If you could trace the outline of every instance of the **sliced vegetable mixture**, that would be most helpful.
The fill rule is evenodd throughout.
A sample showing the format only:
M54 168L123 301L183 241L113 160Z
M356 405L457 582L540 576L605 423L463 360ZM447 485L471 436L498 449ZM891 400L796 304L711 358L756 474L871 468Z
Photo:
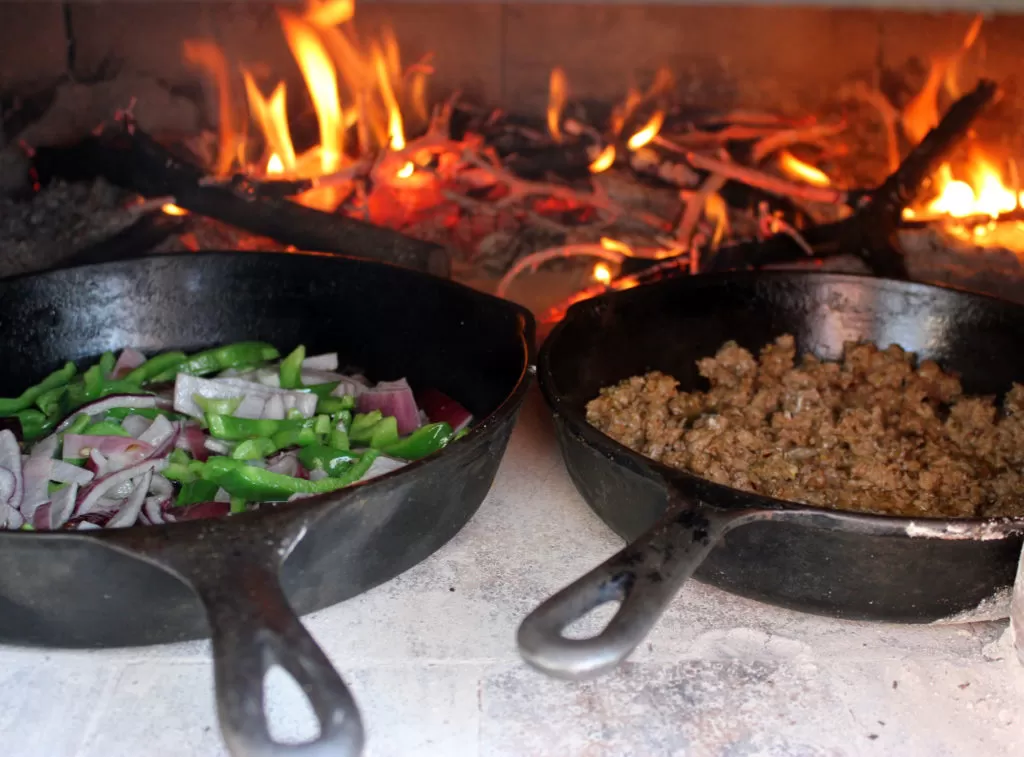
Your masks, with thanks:
M282 359L272 344L245 341L197 353L167 352L148 358L132 349L106 354L82 373L70 362L15 398L0 398L0 528L34 530L113 528L172 522L243 512L264 502L283 502L333 491L391 471L435 452L466 432L473 418L460 404L434 389L414 394L405 379L372 384L362 376L339 373L337 353L307 357L302 345Z

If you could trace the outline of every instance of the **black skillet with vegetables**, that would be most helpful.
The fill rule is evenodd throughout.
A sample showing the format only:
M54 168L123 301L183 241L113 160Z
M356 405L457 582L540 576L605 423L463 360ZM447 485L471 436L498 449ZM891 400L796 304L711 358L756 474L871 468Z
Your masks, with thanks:
M233 755L359 754L364 736L358 709L340 676L297 617L341 601L390 579L426 558L460 531L488 493L530 380L534 326L527 310L455 284L396 267L316 254L203 253L87 266L0 282L0 396L18 396L0 404L4 421L0 489L6 529L0 529L0 643L77 647L142 645L211 636L219 719L226 743ZM263 705L263 675L278 664L300 684L317 716L321 734L309 745L281 745L268 732Z
M0 414L10 427L0 431L0 527L28 530L116 528L163 523L244 512L265 502L284 502L330 492L376 477L433 454L467 432L473 416L459 403L433 388L415 395L405 379L372 383L357 372L339 373L337 352L308 357L302 344L282 359L275 346L261 342L243 342L205 350L190 356L178 350L148 357L133 349L106 353L80 375L71 361L16 398L0 399ZM23 438L24 460L18 451L18 433Z

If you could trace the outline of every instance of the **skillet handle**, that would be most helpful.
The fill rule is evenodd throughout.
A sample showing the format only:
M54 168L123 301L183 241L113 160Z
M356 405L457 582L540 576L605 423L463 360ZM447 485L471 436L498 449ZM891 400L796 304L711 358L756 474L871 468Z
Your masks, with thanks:
M279 575L283 563L322 512L308 507L298 510L271 510L255 519L245 515L235 516L230 524L218 519L175 524L176 539L169 538L164 529L126 529L105 535L104 544L170 572L192 588L203 603L211 629L218 714L223 738L234 757L359 757L364 745L364 730L355 700L332 664L297 617L280 585ZM287 745L272 740L265 711L264 682L267 671L277 664L299 684L317 717L319 732L315 740Z
M362 753L364 741L363 724L353 696L336 670L292 609L279 583L279 570L284 557L277 552L236 550L225 544L227 554L215 571L208 563L185 574L206 608L211 629L217 706L222 733L231 755L238 757L355 757ZM272 740L265 711L264 678L270 667L278 665L300 685L316 716L320 732L314 740L299 744L285 744Z
M570 680L580 680L595 677L611 670L624 661L648 634L674 597L705 559L715 545L728 531L751 522L771 518L776 511L764 509L726 510L680 500L671 504L663 517L648 531L615 555L541 604L521 623L517 636L520 654L530 665L554 677ZM564 629L598 606L613 601L621 602L617 612L600 633L590 638L571 639L564 636Z

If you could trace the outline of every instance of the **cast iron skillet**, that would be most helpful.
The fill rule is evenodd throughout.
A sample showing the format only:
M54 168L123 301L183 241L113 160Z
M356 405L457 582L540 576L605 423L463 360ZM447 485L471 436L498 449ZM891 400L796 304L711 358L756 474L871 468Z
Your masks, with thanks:
M534 324L527 310L433 277L382 264L311 254L216 253L175 255L69 269L0 282L0 396L15 394L66 360L85 358L128 345L149 352L174 348L192 349L257 338L287 348L303 342L312 352L334 351L375 379L407 377L414 387L434 387L461 401L482 422L468 435L434 457L341 492L229 518L107 532L52 533L0 532L0 643L77 647L141 645L212 636L218 711L225 740L233 755L354 755L362 750L363 730L357 708L343 681L296 617L362 593L415 565L451 539L474 514L490 487L529 383ZM305 745L282 745L270 739L263 707L263 677L275 662L288 671L306 692L320 725L320 737Z
M755 352L781 334L794 334L799 351L837 359L846 340L867 340L883 346L895 343L960 374L965 392L1001 394L1024 377L1024 308L1003 301L925 285L854 276L802 273L708 275L669 281L587 301L574 306L545 342L537 364L541 388L553 411L560 447L575 485L597 514L631 544L621 552L544 603L522 622L517 639L525 660L551 675L578 679L611 669L631 654L690 575L736 593L778 605L837 618L922 623L946 619L1008 595L1021 549L1024 521L970 520L923 520L842 513L811 507L800 507L726 487L662 466L630 451L586 423L585 406L603 387L656 368L677 377L683 390L707 389L694 364L730 339ZM599 635L589 639L566 639L562 631L597 605L621 600L617 614Z

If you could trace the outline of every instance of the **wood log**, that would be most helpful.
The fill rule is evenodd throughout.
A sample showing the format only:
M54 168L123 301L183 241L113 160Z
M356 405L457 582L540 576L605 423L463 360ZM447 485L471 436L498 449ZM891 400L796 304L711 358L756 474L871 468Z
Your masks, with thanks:
M75 148L77 160L87 166L86 170L115 184L150 198L173 197L178 207L303 250L339 253L398 265L444 277L450 276L450 259L442 246L414 239L389 229L333 213L327 213L303 206L282 197L264 196L246 181L214 186L202 183L205 172L186 158L176 155L130 123L122 121L107 128Z

